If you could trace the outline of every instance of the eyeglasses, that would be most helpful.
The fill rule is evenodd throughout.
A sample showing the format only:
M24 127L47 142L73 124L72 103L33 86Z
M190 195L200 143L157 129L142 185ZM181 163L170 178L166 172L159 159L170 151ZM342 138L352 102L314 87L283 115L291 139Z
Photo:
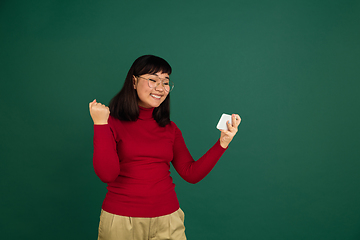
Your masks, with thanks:
M148 81L148 86L151 88L155 88L161 84L166 92L170 92L172 91L174 87L174 83L168 79L167 78L163 79L156 77L146 78L139 76L136 77L141 78Z

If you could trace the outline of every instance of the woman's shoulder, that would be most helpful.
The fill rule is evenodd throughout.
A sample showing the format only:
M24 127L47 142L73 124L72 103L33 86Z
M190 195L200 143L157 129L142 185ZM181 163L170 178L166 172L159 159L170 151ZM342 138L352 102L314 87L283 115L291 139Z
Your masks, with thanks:
M172 129L174 133L181 133L180 129L179 128L175 123L176 122L170 121L169 125L168 123L169 128L171 128Z
M169 121L171 122L167 125L173 128L178 128L176 124L172 121Z
M111 129L118 131L123 127L123 124L121 120L114 117L110 115L108 119L108 123Z
M121 121L118 119L110 115L108 119L108 124L111 126L115 126L119 124L120 124Z
M108 122L109 126L113 133L115 137L116 141L119 141L124 134L125 128L126 130L126 125L124 125L124 121L121 120L110 115L108 119Z

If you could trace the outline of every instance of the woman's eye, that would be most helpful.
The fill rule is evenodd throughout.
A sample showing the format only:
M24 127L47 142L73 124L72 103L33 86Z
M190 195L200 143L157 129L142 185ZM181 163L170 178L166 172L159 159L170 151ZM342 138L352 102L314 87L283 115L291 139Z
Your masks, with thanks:
M169 82L164 82L164 85L168 86L169 84Z
M156 82L156 80L150 79L149 80L149 81L154 82Z

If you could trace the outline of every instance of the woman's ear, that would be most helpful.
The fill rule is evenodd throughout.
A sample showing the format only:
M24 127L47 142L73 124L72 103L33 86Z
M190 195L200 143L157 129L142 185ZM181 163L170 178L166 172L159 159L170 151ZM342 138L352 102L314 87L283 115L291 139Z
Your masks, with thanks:
M136 88L137 82L137 78L133 75L133 86L135 90Z

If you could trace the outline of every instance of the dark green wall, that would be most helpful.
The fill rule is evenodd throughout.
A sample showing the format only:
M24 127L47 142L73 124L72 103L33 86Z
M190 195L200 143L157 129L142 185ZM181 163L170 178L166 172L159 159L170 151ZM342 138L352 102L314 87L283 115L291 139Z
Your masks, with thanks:
M200 157L220 136L215 126L222 113L239 113L242 119L238 134L214 170L201 182L195 185L188 184L172 171L181 206L185 212L188 239L245 239L249 240L276 239L360 239L360 171L359 152L360 2L353 0L321 1L164 1L38 1L0 1L0 72L1 150L0 173L1 181L1 239L96 239L101 204L106 192L105 186L95 175L92 165L92 123L88 111L88 103L94 99L106 103L118 92L132 62L141 55L152 54L165 58L173 66L172 119L181 129L188 147L195 158Z

